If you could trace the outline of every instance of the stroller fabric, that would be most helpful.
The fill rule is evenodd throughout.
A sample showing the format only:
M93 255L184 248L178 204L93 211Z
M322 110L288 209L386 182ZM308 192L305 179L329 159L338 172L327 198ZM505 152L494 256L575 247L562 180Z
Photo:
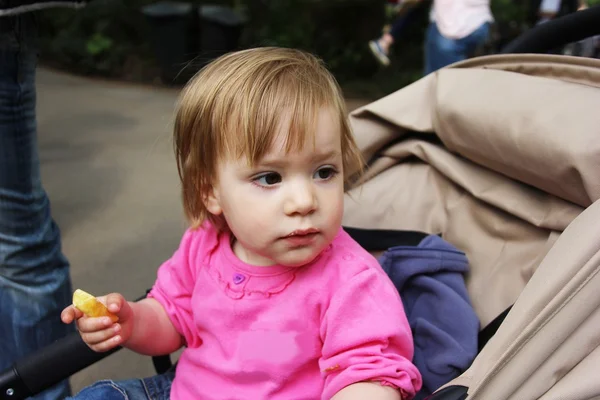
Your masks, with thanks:
M427 76L413 84L353 112L349 118L360 147L369 163L365 177L346 195L344 225L367 229L391 229L441 233L445 240L466 253L470 266L465 285L481 326L485 326L514 303L504 322L464 374L449 384L468 387L468 399L560 400L600 399L600 382L594 374L600 362L600 275L600 132L600 60L565 56L517 54L481 57L452 65Z

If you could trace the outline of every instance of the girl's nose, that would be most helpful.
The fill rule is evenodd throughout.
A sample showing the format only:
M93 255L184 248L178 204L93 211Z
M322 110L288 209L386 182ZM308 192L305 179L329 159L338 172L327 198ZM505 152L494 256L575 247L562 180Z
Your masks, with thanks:
M291 186L284 206L284 210L287 215L292 215L296 214L301 215L307 215L313 212L317 206L317 201L316 196L312 182L302 182Z

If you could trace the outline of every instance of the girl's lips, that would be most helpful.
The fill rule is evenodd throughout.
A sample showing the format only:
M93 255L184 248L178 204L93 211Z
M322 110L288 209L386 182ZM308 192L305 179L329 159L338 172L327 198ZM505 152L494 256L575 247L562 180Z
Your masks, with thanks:
M311 244L315 240L319 234L318 230L315 231L302 233L303 234L291 234L283 238L287 243L293 247L298 247L307 246Z
M310 229L296 230L289 234L285 236L285 238L289 238L297 236L300 237L318 233L319 231L318 229L314 228L308 228Z

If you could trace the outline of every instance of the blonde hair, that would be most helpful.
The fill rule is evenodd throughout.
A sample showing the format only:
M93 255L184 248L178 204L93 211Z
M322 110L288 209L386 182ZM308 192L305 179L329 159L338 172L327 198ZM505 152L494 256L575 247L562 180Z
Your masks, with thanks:
M181 181L184 211L192 228L196 228L208 219L220 229L223 221L209 213L204 203L210 192L217 173L217 162L226 158L246 156L252 165L260 161L269 149L278 131L279 124L283 118L290 116L290 129L286 142L286 151L302 148L306 140L314 139L314 128L320 107L329 107L338 117L341 130L341 144L345 186L349 185L351 176L362 172L363 162L348 124L344 100L336 80L317 57L300 50L269 47L262 47L226 54L207 65L188 83L181 93L176 112L174 131L174 143L178 170Z

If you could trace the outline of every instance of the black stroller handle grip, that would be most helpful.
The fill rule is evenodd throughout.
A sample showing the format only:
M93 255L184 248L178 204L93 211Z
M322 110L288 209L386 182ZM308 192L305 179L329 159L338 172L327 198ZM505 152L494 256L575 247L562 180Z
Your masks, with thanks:
M121 349L121 346L106 352L100 353L91 350L85 343L78 332L74 332L29 356L25 357L14 364L13 368L25 387L31 393L25 393L28 395L38 393L69 377L73 374ZM13 396L11 399L18 398Z
M460 385L452 385L440 390L425 398L424 400L465 400L468 395L468 388L464 386Z
M120 350L123 347L117 347L109 351L100 353L94 351L87 346L78 332L74 332L69 335L19 360L9 369L5 371L0 371L0 400L22 400L51 387L83 369ZM166 368L167 360L170 364L170 358L166 357L157 358L154 363L158 362L162 368ZM136 299L136 302L145 298L150 290L148 290L144 295Z
M600 34L600 4L585 10L575 12L556 19L538 25L529 30L511 42L500 52L504 54L519 53L545 53L553 49L593 36Z

